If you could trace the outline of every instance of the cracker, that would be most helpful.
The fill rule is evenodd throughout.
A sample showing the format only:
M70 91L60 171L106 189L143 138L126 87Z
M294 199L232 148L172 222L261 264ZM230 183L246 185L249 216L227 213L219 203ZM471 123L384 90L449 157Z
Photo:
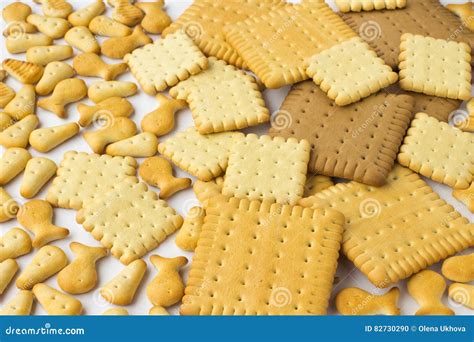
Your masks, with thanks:
M339 212L331 209L321 209L313 210L306 208L233 198L223 200L222 197L211 199L206 212L205 222L193 260L180 312L185 315L207 315L211 314L236 315L251 315L326 314L329 299L335 274L343 230L344 218ZM308 268L308 264L318 265Z
M80 116L78 123L83 127L89 126L89 125L98 121L110 122L107 120L111 120L115 117L128 117L134 113L134 109L131 103L127 100L123 98L117 97L111 97L104 100L93 106L90 106L82 103L77 106L77 110Z
M45 284L36 284L33 289L34 296L44 309L49 315L81 315L83 308L81 302L73 297L69 295L63 293Z
M50 46L42 46L32 47L27 50L26 55L26 59L28 62L35 63L42 65L46 65L52 62L65 60L71 58L73 55L73 48L67 45L54 45Z
M222 190L224 181L224 177L219 177L209 181L205 182L200 180L198 180L194 183L193 188L194 193L199 202L200 202L205 210L206 206L207 208L208 200L213 197L222 195Z
M83 79L76 78L70 78L61 81L56 85L51 95L38 101L37 105L42 108L57 115L58 117L63 118L67 115L66 106L71 103L79 101L88 95L88 91L87 86Z
M9 127L14 124L14 120L7 114L3 112L0 112L0 133Z
M107 310L101 315L116 316L127 316L129 315L128 311L124 308L111 308Z
M10 4L4 7L2 11L2 18L3 18L5 22L25 21L28 16L32 13L32 10L30 6L24 3L18 1Z
M283 6L284 2L280 0L247 0L243 1L229 0L225 1L197 0L185 10L183 14L167 28L163 32L164 37L165 36L182 28L193 40L200 49L207 55L216 57L240 68L245 66L245 64L237 52L226 40L224 34L224 27L225 25L242 21L252 16L265 14L275 9Z
M336 4L341 12L352 12L369 11L385 9L391 10L396 9L405 8L407 1L405 0L336 0Z
M90 31L87 27L83 26L72 27L65 35L64 38L67 43L73 47L86 53L101 53L101 48L94 35Z
M106 122L102 128L95 131L91 131L84 133L83 137L88 144L90 146L94 153L103 154L106 150L106 146L113 143L119 142L134 136L136 132L136 126L133 121L126 117L119 117L115 118L112 118L110 122Z
M30 253L32 249L32 244L30 236L23 230L19 228L15 227L10 230L0 237L0 263L8 259L15 259L26 254Z
M6 113L16 121L20 120L24 118L29 115L35 114L36 105L36 101L35 86L27 84L22 87L16 94L14 98L6 105L4 109Z
M19 209L19 205L3 187L0 187L0 222L5 222L10 220L14 218L17 213Z
M164 5L164 0L161 0L156 2L140 3L136 4L136 7L143 11L144 15L145 14L140 24L148 33L155 34L161 34L164 29L169 26L172 20L167 14L163 8L165 4Z
M57 207L73 209L79 210L85 202L90 202L97 196L108 191L116 184L131 176L135 176L137 164L133 158L129 157L113 157L106 155L101 156L94 154L90 154L72 151L70 151L65 154L57 172L57 176L54 180L47 194L46 198L48 202Z
M35 196L52 177L56 174L57 168L55 162L47 158L41 157L36 157L31 159L30 159L26 165L25 171L21 182L20 189L20 193L23 197L27 198L31 198Z
M434 96L463 100L469 100L471 97L471 49L469 45L465 43L461 43L417 35L407 33L401 36L400 54L399 58L400 80L400 87L405 90L408 90Z
M192 207L188 212L183 224L178 233L176 237L176 245L180 248L186 251L193 251L196 249L197 245L204 221L205 214L205 210L200 207Z
M305 140L298 141L294 138L285 139L280 137L258 136L250 133L243 139L232 146L223 186L223 195L243 198L268 200L283 204L294 204L303 197L310 152L310 144Z
M456 189L467 189L472 182L474 174L474 152L471 147L474 142L474 137L470 133L466 133L437 120L423 113L418 113L413 121L398 155L398 162L402 165L407 167L437 182L445 184Z
M140 258L157 247L170 235L180 228L183 220L166 202L159 200L157 194L149 190L144 183L139 183L135 178L128 178L119 183L115 182L109 192L89 202L85 202L82 209L78 213L76 219L90 233L107 248L111 250L111 253L123 263L128 264Z
M459 304L463 305L472 310L474 310L474 285L454 283L449 286L448 293L450 299Z
M386 185L378 188L354 182L337 185L306 199L300 201L301 205L314 208L321 207L329 207L338 208L346 218L346 226L343 245L343 252L369 279L376 287L385 288L449 256L474 245L474 225L470 223L443 200L416 174L397 164L390 174Z
M318 174L355 180L364 183L378 186L383 184L393 165L404 136L412 118L413 99L408 96L391 95L383 92L373 95L360 102L343 107L338 107L312 82L308 81L294 86L283 103L280 110L273 115L272 122L272 127L268 133L272 136L293 137L297 139L306 139L311 145L312 150L309 165L309 171Z
M34 130L30 135L29 141L31 146L36 150L40 152L44 153L48 152L61 144L66 141L70 139L79 133L79 125L74 122L61 125L52 127L47 127Z
M187 79L192 75L197 74L207 67L208 60L196 46L192 40L181 29L169 35L165 38L159 39L152 44L147 45L142 48L137 49L130 54L126 55L124 59L128 64L133 74L138 81L145 92L151 95L164 90L169 86L173 86L179 82Z
M22 30L21 26L17 29L21 32L11 32L6 38L6 47L8 51L12 54L17 54L26 52L29 48L37 46L47 46L53 44L53 39L50 37L41 33L22 33L21 30Z
M466 189L457 189L452 192L452 196L463 203L470 211L474 213L474 182Z
M38 82L41 78L45 69L41 65L33 63L18 60L14 59L5 59L2 63L3 70L6 70L9 75L16 79L20 82L24 84L34 84Z
M418 34L435 38L466 42L474 49L474 33L467 30L459 19L441 4L439 0L430 0L416 1L407 1L406 9L398 10L386 10L354 13L356 12L346 13L341 15L345 22L367 42L388 65L394 69L398 67L398 62L400 42L400 37L405 33Z
M44 0L42 1L41 2L42 6L41 7L44 15L50 17L66 18L73 12L73 8L72 5L65 0Z
M378 57L374 51L370 49L369 45L360 38L356 37L341 43L312 56L308 61L309 65L307 69L307 73L321 88L338 106L344 106L358 101L394 83L398 80L398 75Z
M127 0L121 0L117 1L112 14L112 18L116 21L125 25L130 26L134 26L138 24L144 18L144 13L137 7L136 7Z
M108 17L104 16L99 16L90 21L89 28L91 31L93 33L100 36L117 37L124 37L129 35L132 33L132 29L127 26L120 23Z
M356 36L354 32L323 2L317 2L310 11L305 6L295 5L285 6L262 15L253 16L246 20L228 25L224 28L226 39L237 51L249 68L257 75L267 88L278 88L287 84L292 84L307 79L306 71L310 57Z
M398 307L398 301L400 296L400 292L399 288L395 287L383 295L373 294L362 289L358 288L345 288L336 295L335 304L338 312L344 315L400 315L400 310Z
M226 132L208 135L200 135L194 127L191 127L186 130L179 133L163 142L158 145L158 151L173 162L177 166L204 181L208 181L224 173L227 167L231 146L243 138L243 134L236 132Z
M15 92L11 87L6 84L2 82L0 82L0 108L4 108L15 96Z
M128 65L124 63L108 64L101 59L101 57L95 54L91 53L86 53L75 57L73 60L73 66L78 75L90 77L100 77L107 81L115 80L119 76L128 70Z
M36 92L40 95L45 96L50 94L61 81L72 78L75 73L74 69L67 63L58 61L54 61L46 65L45 70L43 76L37 84L35 88Z
M321 175L313 174L307 176L306 182L305 186L304 197L309 197L330 187L334 185L334 183L330 177Z
M192 113L195 125L200 134L206 134L235 130L257 125L269 121L270 116L257 83L253 77L231 65L212 57L208 61L208 69L182 82L170 89L170 96L188 102Z
M4 153L0 159L0 185L4 185L7 184L26 168L27 162L31 159L31 155L26 149L14 147L12 148L7 148Z
M13 315L17 316L22 315L29 315L32 309L34 298L32 291L20 290L13 298L0 309L0 315L2 316L9 315Z
M95 18L101 14L106 10L106 7L102 0L98 0L91 4L76 11L72 13L68 16L68 21L74 26L89 26L90 22Z
M8 286L17 272L19 268L18 263L13 259L8 259L0 263L0 274L2 274L2 277L0 279L0 295L2 295L5 290Z
M149 315L162 316L168 316L169 314L166 309L160 306L153 306L149 311Z
M466 283L470 282L474 280L474 253L464 255L459 255L451 257L445 260L442 265L442 274L448 279L452 281Z
M187 107L187 103L182 100L177 100L166 96L162 94L157 94L156 98L159 102L159 107L155 110L149 113L144 116L141 122L141 126L143 131L152 133L159 137L167 134L172 131L175 125L175 116L176 112L183 109Z
M144 132L123 140L118 141L106 146L105 153L114 156L118 156L145 157L151 157L157 153L158 139L153 133Z
M99 81L92 83L88 90L88 96L93 102L98 103L113 97L129 97L135 95L137 91L137 87L135 83L131 82L121 81Z
M37 127L39 123L39 118L35 115L29 115L7 128L0 133L0 144L6 148L15 147L25 148L28 146L29 136L32 131Z
M457 15L462 21L464 26L466 26L469 30L474 31L474 8L472 3L471 2L467 2L463 4L449 4L446 6L449 10Z
M54 39L62 39L71 26L70 24L66 19L43 16L36 14L32 14L27 17L27 22L37 27L38 31Z
M102 45L101 52L106 56L111 58L120 59L124 58L128 54L138 48L153 42L151 38L147 36L141 26L136 26L131 35L123 37L113 37L105 41Z

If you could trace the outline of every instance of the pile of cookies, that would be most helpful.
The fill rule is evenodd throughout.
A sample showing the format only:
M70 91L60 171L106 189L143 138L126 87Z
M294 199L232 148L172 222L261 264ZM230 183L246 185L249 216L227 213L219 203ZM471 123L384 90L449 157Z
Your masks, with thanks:
M23 228L7 228L0 237L0 296L20 270L16 259L35 250L33 259L16 277L17 295L0 309L0 314L30 314L35 299L49 315L77 315L83 313L83 305L74 295L94 292L113 307L103 314L127 315L148 269L144 258L176 232L175 243L181 250L194 253L186 282L180 273L189 260L183 256L167 258L154 254L148 259L158 271L145 288L152 315L166 315L166 309L179 303L182 315L260 315L327 314L341 253L378 288L390 290L375 294L356 287L338 289L334 304L339 314L400 314L398 284L407 279L408 292L420 306L416 314L455 314L443 301L448 279L452 282L447 293L452 300L474 310L474 254L453 256L474 246L474 225L432 190L421 176L453 188L453 195L474 212L474 101L471 97L474 10L470 4L443 6L436 0L336 0L337 14L323 0L304 0L294 5L281 0L195 0L174 23L165 11L163 0L145 3L128 0L95 0L76 10L67 0L36 0L43 13L35 15L27 2L11 2L3 8L6 48L13 55L25 54L25 59L4 59L0 76L0 144L5 149L0 161L0 223L16 219ZM54 207L76 210L76 220L102 246L89 246L75 240L69 243L73 261L53 242L68 238L70 230L54 224ZM182 218L166 200L191 186L199 202ZM43 155L80 134L91 151L67 151L59 165ZM140 90L159 101L158 108L133 121L134 107L128 99ZM110 254L125 266L118 274L99 286L97 264ZM292 85L279 110L270 114L262 92ZM175 131L175 113L189 106L195 125L179 132ZM65 121L59 126L43 127L36 106ZM26 201L20 204L5 187L23 172L19 193ZM266 125L268 132L259 136L244 129ZM23 84L17 92L3 80L10 77ZM176 178L173 165L190 174L192 178ZM130 70L138 84L118 80ZM442 275L427 268L443 260ZM76 123L68 119L74 107L80 116ZM44 283L55 275L59 289ZM469 101L466 112L459 110L462 101ZM83 80L90 77L101 79L90 84ZM37 196L47 186L45 199ZM88 99L94 104L78 103Z

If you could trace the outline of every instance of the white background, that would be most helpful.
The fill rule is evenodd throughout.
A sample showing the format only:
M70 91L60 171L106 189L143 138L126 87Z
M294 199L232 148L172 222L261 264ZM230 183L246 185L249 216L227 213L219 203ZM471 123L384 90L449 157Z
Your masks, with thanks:
M145 315L152 306L145 295L145 288L155 275L156 271L149 261L149 256L156 253L166 257L185 255L191 262L192 254L180 250L174 243L175 235L168 238L162 245L144 258L148 265L148 270L138 290L134 302L125 308L133 315ZM99 283L96 289L86 294L75 296L83 303L85 315L97 315L113 306L101 299L97 290L125 267L111 255L98 262ZM92 246L101 245L75 221L75 210L55 209L54 224L69 228L71 233L67 238L53 243L63 249L72 261L73 256L68 246L70 242L77 241ZM357 270L352 263L342 257L337 272L340 282L334 286L333 296L344 287L355 286L380 294L386 291L377 289L369 283L366 277ZM132 117L139 128L141 119L149 112L156 109L158 102L152 97L139 90L139 93L129 99L135 107L135 113ZM59 164L64 153L70 150L92 152L81 136L77 136L45 155ZM79 116L76 110L76 104L69 106L67 119L60 119L53 114L37 108L37 113L41 122L41 127L46 127L58 125L78 120ZM191 188L174 195L168 202L180 214L184 216L189 208L198 204ZM472 222L474 217L462 204L452 198L451 191L448 187L429 182L438 193ZM286 87L276 90L267 90L263 93L271 113L278 110L290 87ZM402 289L399 303L402 314L409 315L414 314L418 306L406 291L406 285L404 281L396 285ZM193 1L189 0L168 0L166 10L174 21ZM177 114L175 129L170 136L194 124L189 110L183 110ZM19 196L19 187L22 176L20 175L4 188L20 203L27 201ZM0 298L0 306L6 303L16 294L17 290L14 284L15 278L12 283ZM24 55L10 55L6 50L4 37L0 35L1 43L1 59L10 58L25 59ZM19 225L16 219L0 224L0 235ZM27 265L37 250L18 259L21 271ZM450 306L458 314L472 314L472 311L449 301ZM71 1L75 10L92 2L91 0L81 1ZM5 81L17 91L22 86L11 77ZM262 134L268 130L267 124L259 127L246 130ZM32 7L34 13L42 14L40 7L31 1L24 1ZM40 315L46 312L37 304L33 309L33 314ZM59 290L55 276L45 282ZM121 76L118 80L135 81L130 73ZM36 198L44 199L50 182ZM1 0L0 9L15 1L11 0ZM191 177L179 169L175 168L178 177ZM178 305L168 309L171 314L178 314ZM335 314L333 298L330 303L329 314ZM34 156L44 156L30 147L29 152ZM85 80L89 84L100 79L89 78ZM186 278L190 262L183 270ZM54 44L66 44L61 40L57 40ZM432 269L439 270L440 265L433 265ZM4 22L0 27L1 31L6 27ZM107 8L107 16L111 13L110 7ZM4 148L0 146L0 153L3 154ZM118 61L109 60L108 62L117 63ZM445 293L444 302L448 301ZM93 104L88 99L86 103ZM98 39L103 42L103 37ZM167 138L163 136L162 141Z

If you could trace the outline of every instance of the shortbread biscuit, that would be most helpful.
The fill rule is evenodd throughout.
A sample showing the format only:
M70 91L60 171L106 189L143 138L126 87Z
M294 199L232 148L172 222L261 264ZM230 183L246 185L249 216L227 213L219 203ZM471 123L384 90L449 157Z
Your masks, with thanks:
M80 152L70 151L65 154L63 159L58 168L57 175L47 193L46 200L54 206L64 208L79 210L85 202L90 202L99 194L105 193L115 185L121 182L126 178L136 175L136 171L137 163L132 157L113 157L106 155L89 154Z
M175 98L187 101L191 109L195 125L199 133L204 134L235 130L257 125L269 121L270 115L257 83L253 77L231 65L212 57L208 60L208 68L197 75L193 76L170 89L170 95ZM236 92L240 96L235 96Z
M454 315L454 311L444 305L441 300L447 287L444 278L439 274L430 270L424 270L410 278L410 279L407 283L407 288L409 293L420 306L415 315Z
M86 53L101 53L101 48L99 44L94 36L87 27L83 26L78 26L72 28L66 33L64 38L67 43L73 47Z
M200 135L195 128L191 127L186 130L179 133L163 142L158 145L158 151L164 156L169 159L177 166L204 181L208 181L224 173L227 168L231 147L244 137L242 133L236 132L226 132L208 135Z
M15 296L0 309L0 316L11 315L17 316L24 315L30 315L32 309L34 298L32 291L20 290Z
M466 283L470 282L474 280L474 253L470 253L472 254L454 256L447 259L443 262L442 267L442 274L448 279L457 282L461 282Z
M288 5L256 16L252 16L246 20L226 25L224 29L226 40L234 47L250 69L254 72L267 88L278 88L284 85L291 84L302 81L308 78L306 72L309 58L356 36L356 33L323 2L318 2L309 10L306 6L294 5Z
M455 302L465 306L474 311L474 285L454 283L449 286L448 292L449 298Z
M47 158L43 157L36 157L29 160L27 164L25 170L20 187L20 194L25 198L31 198L35 196L52 177L56 174L57 168L55 162Z
M91 85L88 90L88 96L93 102L98 103L103 101L112 97L127 97L135 95L137 91L137 87L135 83L131 82L119 81L99 81L92 84Z
M19 228L13 228L0 237L0 263L8 259L15 259L19 257L29 253L32 249L32 244L30 236L23 230Z
M401 36L400 54L399 58L400 80L400 87L405 90L423 93L429 95L454 99L467 100L471 99L471 49L469 45L465 43L461 43L407 33Z
M311 145L311 156L308 171L327 176L345 178L372 185L379 186L385 183L385 179L392 168L404 136L412 118L413 99L405 95L393 95L382 92L373 95L357 103L342 107L337 106L311 80L293 86L278 112L273 114L269 135L287 138L306 139Z
M162 94L157 94L156 98L159 102L159 107L155 110L149 113L144 116L141 122L141 127L143 131L152 133L159 137L168 134L174 128L175 124L175 113L178 111L187 107L187 103L182 100L177 100L166 96Z
M455 189L467 189L472 182L474 175L474 152L471 147L474 142L474 137L469 133L463 132L423 113L418 113L413 120L402 145L398 157L398 162L416 172L437 182L445 184Z
M446 6L449 10L457 15L462 21L463 25L465 25L469 30L474 31L474 9L472 4L469 1L463 4L449 4Z
M67 18L73 11L72 5L65 0L42 0L41 2L42 6L42 10L44 15L50 17Z
M0 263L0 274L2 274L2 277L0 279L0 295L2 295L5 290L8 286L12 280L17 271L18 271L19 267L17 263L14 259L8 259Z
M42 46L32 47L27 50L26 55L26 59L28 62L35 63L41 65L46 65L52 62L65 60L71 58L73 55L73 51L72 47L65 45L54 45L52 46Z
M118 76L122 74L128 70L128 66L126 63L110 64L105 63L98 55L91 53L85 53L74 58L73 62L73 66L78 75L82 76L91 77L100 77L107 81L115 80Z
M107 154L114 156L129 156L137 158L150 157L157 153L158 142L158 138L152 133L144 132L123 140L118 141L107 146L105 152Z
M36 101L35 86L27 84L22 87L16 94L14 98L6 105L4 109L6 113L16 121L21 120L29 115L35 114L36 105Z
M354 182L337 185L300 201L301 205L314 208L323 207L334 207L341 211L346 218L346 225L343 246L343 252L376 287L385 288L445 258L474 245L474 226L437 195L418 175L397 164L389 175L386 185L378 188ZM407 229L407 227L416 227L416 229Z
M90 22L95 18L103 13L106 9L106 7L102 0L96 0L95 2L72 13L68 17L68 21L74 26L89 26Z
M77 222L83 225L86 231L90 232L94 238L101 242L106 248L110 249L112 254L124 264L128 264L140 258L155 248L182 225L183 220L166 202L159 200L157 194L149 190L144 183L140 183L135 179L130 177L119 183L115 180L114 184L108 193L98 196L92 201L83 203L83 207L78 213L76 217Z
M70 23L66 19L52 17L42 16L37 14L33 14L27 17L27 22L37 27L38 31L54 39L58 39L63 38L66 33L71 27Z
M2 82L0 82L0 108L4 108L15 96L15 92L11 87L6 84Z
M14 218L18 212L19 208L19 205L16 200L12 198L10 194L2 187L0 187L0 222L5 222L10 220Z
M99 129L100 130L85 132L83 135L84 139L88 144L91 148L94 153L101 154L105 152L107 145L124 140L133 136L136 134L136 126L134 122L128 118L124 117L118 117L116 118L112 118L110 123L107 121L103 128Z
M344 106L358 101L394 83L398 80L398 75L378 57L374 51L370 49L369 45L360 38L356 37L333 46L332 47L314 55L308 61L309 65L306 72L337 105Z
M13 147L11 148L7 148L4 153L0 159L0 185L4 185L7 184L26 168L27 162L31 159L31 155L26 149L22 148Z
M90 106L82 103L77 106L77 111L79 112L80 118L78 122L82 127L86 127L93 123L98 121L102 121L109 122L112 118L117 117L128 117L134 113L134 109L131 103L127 100L123 98L117 97L112 97L104 100L93 106Z
M45 34L39 33L25 33L18 32L10 34L6 37L6 47L8 51L12 54L17 54L26 52L29 48L37 46L47 46L53 44L53 39Z
M7 71L9 75L13 77L23 84L33 84L38 82L43 75L44 69L41 65L34 63L26 62L18 60L10 59L5 59L2 64L3 69Z
M51 127L37 129L33 131L30 135L29 140L31 146L36 150L40 152L44 153L48 152L76 135L79 131L80 127L77 123L68 123L62 125Z
M38 94L44 96L49 95L61 81L72 78L75 74L74 70L68 63L58 61L54 61L45 66L45 71L42 78L40 80L36 85L35 89Z
M124 60L130 67L131 71L145 92L152 95L178 83L179 81L183 81L207 68L208 60L196 46L192 40L181 29L174 33L157 40L153 43L136 50L125 56ZM157 64L157 60L162 62Z
M398 302L400 294L399 288L395 287L383 295L372 294L359 288L345 288L336 295L335 304L338 312L344 315L400 315L400 310L398 307Z
M100 36L115 37L124 37L132 34L132 29L127 26L120 23L108 17L104 16L98 16L92 20L88 26L92 33Z
M338 259L343 230L344 216L333 209L321 209L313 210L306 208L233 198L229 199L212 198L207 209L205 221L193 260L180 312L185 315L253 315L326 314ZM307 267L312 262L317 263L319 267Z
M140 24L146 32L153 34L161 34L164 29L170 25L172 20L164 10L164 0L159 0L154 2L147 2L137 3L135 6L141 10L145 14Z
M237 52L227 41L224 36L224 27L225 25L242 21L256 15L265 14L277 8L284 6L284 2L280 0L249 0L241 1L231 0L224 1L202 0L197 0L186 9L182 15L167 28L163 32L164 36L181 29L185 31L187 35L191 37L198 47L207 55L216 57L238 67L244 67L245 64Z
M58 315L62 316L73 315L81 315L83 308L81 302L73 297L69 295L63 293L45 284L36 284L33 289L33 292L37 300L41 305L46 312L50 315Z
M138 8L131 4L129 0L116 0L115 3L114 9L112 13L112 18L116 21L125 25L130 26L134 26L138 24L144 17L144 13Z
M205 211L202 207L192 207L188 212L185 218L182 226L178 232L175 242L177 246L183 250L188 251L193 251L196 249L200 234L204 223Z
M407 0L336 0L336 4L341 12L354 12L367 11L380 10L384 9L391 10L403 8L406 6Z
M39 118L35 115L29 115L7 128L0 133L0 145L6 148L14 147L18 147L25 148L28 146L29 138L30 133L37 127L39 123Z
M76 78L70 78L61 81L56 85L51 95L38 101L37 105L42 108L57 115L58 117L62 118L66 117L66 106L71 103L79 101L86 97L88 93L87 85L82 79Z
M121 59L136 49L145 45L153 42L151 38L146 35L141 26L136 26L131 35L123 37L114 37L110 38L103 43L101 50L104 55L110 58Z
M285 139L280 137L272 138L268 136L259 137L253 134L249 134L245 138L231 146L229 160L223 186L223 194L227 196L272 201L282 204L294 204L303 197L308 164L310 156L310 144L305 140L298 141L294 138Z

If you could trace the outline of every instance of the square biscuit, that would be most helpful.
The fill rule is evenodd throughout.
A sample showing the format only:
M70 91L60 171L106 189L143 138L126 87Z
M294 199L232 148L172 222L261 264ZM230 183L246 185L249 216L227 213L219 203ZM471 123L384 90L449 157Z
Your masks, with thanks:
M190 107L196 128L202 134L216 133L224 131L231 131L257 125L269 121L270 115L256 81L254 77L235 67L215 58L210 57L208 69L182 82L170 89L170 96L187 101Z
M374 51L360 37L355 37L325 50L313 56L309 59L307 73L336 104L340 106L344 106L358 101L394 83L398 80L398 75L378 57Z
M285 139L281 137L259 136L250 134L232 146L227 170L224 179L222 195L236 197L271 201L283 204L295 204L304 194L307 170L310 154L310 144L305 140L298 140L294 138Z
M99 195L108 191L116 184L121 182L130 177L135 178L137 165L135 159L128 157L114 157L107 155L88 154L81 152L70 151L65 153L64 157L59 166L57 171L57 175L54 179L52 184L48 190L46 200L54 206L62 208L79 210L85 203L89 203Z
M470 223L441 198L415 173L397 164L390 174L386 185L378 188L354 182L337 185L300 201L301 206L315 208L336 208L344 214L346 221L342 251L375 286L385 288L422 270L448 257L474 245L474 224Z
M416 172L437 182L445 184L456 189L467 189L474 179L474 135L462 131L423 113L418 113L413 120L398 154L398 162Z
M131 262L140 258L157 247L163 241L181 227L183 220L165 201L159 199L156 193L148 190L147 186L143 183L138 182L137 178L130 178L114 184L111 190L98 196L93 200L84 204L83 208L77 213L76 219L78 223L82 224L86 231L90 232L95 239L101 242L103 246L111 250L111 253L123 263L127 265Z
M235 144L245 136L239 132L227 132L205 135L201 135L193 126L179 133L163 142L158 145L158 151L176 165L185 171L188 172L203 181L208 181L219 176L224 173L227 167L231 148Z
M362 101L343 107L336 106L319 87L309 80L293 86L278 112L273 115L269 135L308 140L311 146L311 156L309 164L309 171L327 176L344 178L375 186L383 185L397 157L400 145L413 117L412 109L414 102L410 96L404 95L394 95L382 92L370 96Z
M149 44L130 53L125 56L124 61L128 64L133 75L138 81L145 92L150 95L154 95L158 92L165 90L181 81L185 80L207 68L207 59L204 55L194 43L192 39L180 29L164 38L157 39L153 44Z
M467 100L471 99L471 51L470 46L465 43L432 38L419 35L405 34L401 36L400 54L399 58L400 80L400 85L401 89L422 93L429 95L454 99Z
M336 4L341 12L352 12L369 11L386 9L390 10L403 8L406 6L407 0L335 0Z
M180 312L184 315L320 315L326 314L335 274L343 229L344 217L337 211L330 209L313 209L242 199L220 197L211 199L206 211L205 220L191 268Z
M250 69L257 75L267 88L278 88L285 85L302 81L308 78L306 71L310 57L357 35L323 2L319 2L311 6L289 5L272 11L266 14L255 16L240 22L226 25L224 30L227 41L234 47Z

